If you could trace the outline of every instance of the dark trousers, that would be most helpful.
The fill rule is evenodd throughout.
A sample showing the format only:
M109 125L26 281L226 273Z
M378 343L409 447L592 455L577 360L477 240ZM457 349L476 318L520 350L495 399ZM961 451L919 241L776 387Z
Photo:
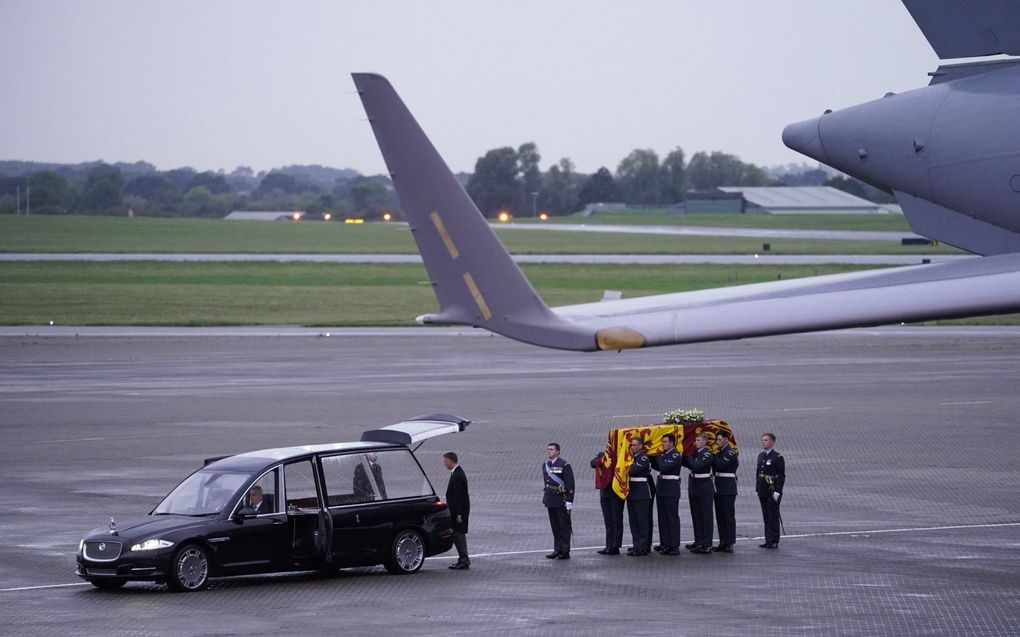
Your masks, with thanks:
M649 522L651 515L651 500L627 500L627 507L629 522L632 538L632 545L635 550L647 551L651 551L651 536Z
M571 523L569 513L565 507L547 507L554 541L554 552L562 554L569 554L570 550Z
M736 536L735 513L735 495L721 495L715 494L714 499L715 513L720 545L731 545L735 544Z
M707 547L712 545L713 529L712 511L713 505L713 495L693 495L689 496L694 536L694 543L699 546Z
M622 545L623 531L623 519L624 501L615 495L610 497L604 497L600 498L601 507L606 531L606 542L605 547L609 549L620 549Z
M779 504L773 500L771 492L766 494L759 494L759 498L763 515L765 542L778 544L780 539L780 511Z
M466 538L466 534L457 531L453 531L453 542L458 554L458 561L469 563L470 561L467 548Z
M681 544L679 509L679 498L675 497L666 497L659 495L656 499L658 512L660 545L664 547L669 547L678 548Z

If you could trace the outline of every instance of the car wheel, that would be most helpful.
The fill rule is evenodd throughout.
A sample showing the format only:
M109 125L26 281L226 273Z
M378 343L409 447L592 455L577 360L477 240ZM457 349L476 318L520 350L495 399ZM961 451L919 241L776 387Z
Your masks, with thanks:
M425 544L421 534L412 529L403 529L397 533L391 545L390 553L384 565L387 571L393 574L411 574L420 570L424 564L425 556Z
M88 580L92 585L98 589L103 590L118 590L126 584L127 580L119 579L98 579L96 580Z
M172 559L167 580L169 588L178 592L194 592L206 588L209 582L210 562L207 551L199 545L193 544L187 544L178 551Z

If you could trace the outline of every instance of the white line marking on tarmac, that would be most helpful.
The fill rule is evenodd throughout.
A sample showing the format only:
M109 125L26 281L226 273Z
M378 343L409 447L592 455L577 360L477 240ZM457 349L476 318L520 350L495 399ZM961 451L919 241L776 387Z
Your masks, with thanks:
M938 403L939 406L956 406L975 405L992 404L997 401L982 400L980 401L968 401L946 402Z
M1020 526L1020 522L1007 522L970 525L960 525L921 527L910 527L890 529L824 532L814 533L783 535L782 539L798 539L824 537L917 532L1014 527ZM9 588L0 588L0 593L72 587L89 585L87 581L70 583L29 586ZM470 555L470 558L496 557L545 553L549 548L514 551L481 553ZM583 551L598 550L603 546L589 546L587 547L573 547L571 551ZM737 538L738 542L758 541L765 538L760 536L751 538ZM431 559L455 559L456 555L443 555Z

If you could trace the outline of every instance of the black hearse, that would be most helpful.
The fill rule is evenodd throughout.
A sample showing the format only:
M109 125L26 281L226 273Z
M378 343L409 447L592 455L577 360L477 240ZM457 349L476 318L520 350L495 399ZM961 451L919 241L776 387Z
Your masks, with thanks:
M453 543L449 509L437 495L410 447L437 435L463 431L470 421L435 413L364 433L360 442L269 449L214 459L184 480L145 517L114 521L85 535L77 553L77 575L101 589L116 589L133 580L162 582L175 591L199 591L208 585L210 578L259 573L333 569L381 564L392 574L410 574L420 570L426 557L449 551Z

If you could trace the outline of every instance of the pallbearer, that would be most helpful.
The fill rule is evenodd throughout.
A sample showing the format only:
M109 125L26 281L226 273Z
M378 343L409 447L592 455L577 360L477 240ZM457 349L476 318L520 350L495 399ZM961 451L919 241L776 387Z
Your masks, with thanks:
M714 500L716 520L718 528L719 544L713 551L732 552L736 537L735 518L735 499L737 495L737 480L736 471L739 465L738 452L729 445L729 436L727 432L721 430L716 432L716 442L719 447L719 452L713 456L713 470L715 478L715 491Z
M712 514L714 490L712 479L713 456L707 446L708 434L700 431L695 438L695 455L684 458L686 466L691 470L689 480L689 493L690 507L695 538L693 543L686 546L692 552L700 554L711 554L713 527Z
M651 551L651 530L649 522L651 515L651 491L649 483L651 475L651 467L649 458L643 451L643 439L636 437L629 442L633 461L629 468L629 490L627 498L627 508L633 546L627 551L627 555L638 556L648 555Z
M656 499L659 521L660 544L657 548L662 555L679 555L680 539L679 501L681 493L680 475L683 464L683 457L675 448L675 434L664 434L662 439L663 453L651 459L655 467L660 472L658 477Z
M600 452L591 462L591 467L596 469L596 489L599 484L605 484L600 489L600 501L606 532L606 540L605 547L597 552L602 555L619 555L622 544L624 502L614 490L612 476L609 468L605 467L603 463L604 452Z

